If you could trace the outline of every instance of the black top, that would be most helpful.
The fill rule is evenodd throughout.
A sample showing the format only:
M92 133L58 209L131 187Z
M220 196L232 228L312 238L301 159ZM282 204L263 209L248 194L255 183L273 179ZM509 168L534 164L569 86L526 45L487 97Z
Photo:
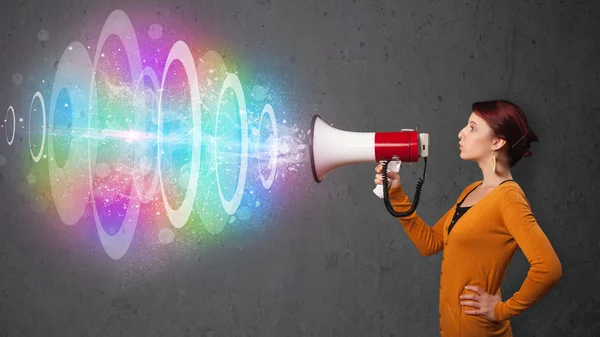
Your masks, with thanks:
M468 195L472 192L479 186L482 184L480 184L475 188L474 188L465 195L462 199L456 206L455 212L452 220L450 225L448 229L448 234L449 234L451 230L462 215L463 215L473 206L463 207L461 206L464 201ZM511 179L501 182L498 186L508 181L515 181Z

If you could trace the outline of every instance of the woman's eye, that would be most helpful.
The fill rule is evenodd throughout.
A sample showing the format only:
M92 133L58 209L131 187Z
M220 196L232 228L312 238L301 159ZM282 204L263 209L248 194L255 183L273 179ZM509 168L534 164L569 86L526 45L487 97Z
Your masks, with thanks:
M470 126L471 131L475 130L474 129L474 127L472 126Z

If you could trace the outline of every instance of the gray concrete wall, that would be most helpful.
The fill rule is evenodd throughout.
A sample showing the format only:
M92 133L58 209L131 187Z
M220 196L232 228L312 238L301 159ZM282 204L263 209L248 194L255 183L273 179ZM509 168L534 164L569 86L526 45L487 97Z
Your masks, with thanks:
M270 1L185 1L0 1L0 113L13 104L24 118L33 92L50 88L39 83L39 79L53 80L53 66L71 40L96 44L102 23L115 8L125 10L142 33L151 23L182 26L198 34L187 38L198 38L222 55L236 54L248 78L258 78L283 89L289 116L305 131L314 112L341 129L356 131L387 131L416 127L431 134L431 155L419 214L431 225L447 210L467 184L482 177L477 165L460 160L456 146L457 134L468 118L473 101L504 98L522 106L541 141L533 145L533 157L524 159L512 172L525 191L537 218L563 263L563 278L546 297L512 322L516 336L596 336L600 331L600 296L597 287L600 277L599 182L600 76L599 3L594 1ZM26 176L34 166L27 148L27 130L17 130L14 146L8 146L1 131L0 153L7 161L0 168L0 336L435 336L438 332L437 310L440 255L421 258L401 227L372 193L373 165L363 164L339 168L319 184L313 182L308 164L293 176L275 181L276 199L269 199L274 213L257 227L232 228L182 248L159 247L157 262L140 269L130 254L116 262L105 255L90 215L72 228L60 223L52 204L43 212ZM529 267L521 252L516 253L501 289L506 298L518 289ZM411 192L422 166L403 167L404 183ZM140 233L131 249L132 256L145 245ZM49 40L42 42L37 36L41 28L48 30ZM13 83L14 73L23 74L22 84Z

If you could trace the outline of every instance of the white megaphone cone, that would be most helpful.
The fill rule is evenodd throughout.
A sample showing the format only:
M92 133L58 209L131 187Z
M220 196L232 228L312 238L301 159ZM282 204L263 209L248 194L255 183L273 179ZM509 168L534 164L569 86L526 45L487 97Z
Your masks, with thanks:
M348 164L387 161L404 162L417 162L420 157L427 157L429 148L429 135L412 129L404 129L399 132L352 132L340 130L330 126L317 115L312 119L311 135L309 143L311 164L313 176L316 182L320 183L325 175L337 168ZM395 166L399 169L399 163Z

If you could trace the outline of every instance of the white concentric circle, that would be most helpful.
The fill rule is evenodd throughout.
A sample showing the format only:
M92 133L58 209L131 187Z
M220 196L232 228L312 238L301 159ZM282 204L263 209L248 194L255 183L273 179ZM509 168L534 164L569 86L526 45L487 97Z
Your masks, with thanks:
M170 50L164 70L159 94L158 117L158 163L161 191L167 215L174 227L179 228L183 227L189 219L195 199L199 175L201 152L200 146L201 138L201 103L197 71L195 65L191 51L185 42L181 41L177 41ZM186 193L183 201L180 207L176 210L172 208L165 192L164 183L162 175L161 160L162 144L161 146L162 130L162 101L165 82L170 66L176 59L183 64L187 77L190 90L193 124L192 128L193 140L192 160L191 164L189 181Z
M88 159L86 135L74 134L69 145L69 154L61 168L57 162L55 151L55 127L54 122L59 95L64 89L69 93L71 111L88 111L89 103L89 79L92 74L92 68L89 56L84 46L79 41L70 44L61 57L52 90L48 120L48 168L51 191L56 209L62 221L68 225L72 225L79 221L85 210L89 198L90 186L83 178L87 175L85 163ZM72 130L85 130L87 126L87 119L85 115L72 113Z
M260 138L258 139L257 144L257 156L259 175L264 188L269 189L272 185L275 177L277 165L277 156L278 152L277 143L278 142L277 137L277 126L274 111L270 104L266 104L262 111L261 117L259 123L259 137L260 137L262 125L262 122L265 116L268 115L270 119L272 128L272 132L274 140L273 146L270 150L270 158L269 162L270 172L269 177L265 179L262 173L262 170L260 162L260 154L259 150L260 142Z
M13 128L11 140L8 139L8 128L5 128L6 139L8 144L8 145L12 145L12 144L14 140L16 129L16 120L14 108L12 106L8 106L10 107L7 110L6 117L6 121L8 121L8 117L9 111L12 111Z
M42 157L45 144L46 130L46 113L44 100L42 95L38 90L34 96L30 105L29 118L29 142L30 152L33 159L37 163ZM43 120L42 131L42 140L39 153L35 156L31 147L31 114L34 102L37 97L40 101L42 109Z
M158 169L155 168L150 187L146 189L145 182L145 173L142 173L138 164L139 160L143 155L143 152L148 148L141 146L137 146L135 150L135 160L136 166L133 172L133 179L136 191L138 196L144 204L145 204L153 200L157 190L159 178ZM151 80L155 90L159 90L159 85L157 77L153 69L149 67L145 67L137 82L134 94L134 101L136 113L136 128L141 127L145 128L145 124L148 113L148 109L145 102L138 102L139 97L138 96L139 90L144 78L147 77Z
M115 35L121 40L128 58L129 68L132 80L131 87L135 85L133 82L137 80L142 71L141 58L137 38L131 22L127 15L122 10L114 10L107 19L101 32L94 60L89 99L91 110L88 122L90 129L96 126L95 123L97 116L92 112L96 110L97 101L95 77L99 59L101 55L102 49L106 41L110 36ZM127 251L132 241L138 221L140 200L137 198L130 198L124 220L118 232L111 236L105 230L100 219L94 195L94 174L96 145L93 137L89 137L88 148L90 156L89 165L89 176L91 189L93 212L97 230L102 244L106 252L112 259L117 260L121 258ZM94 160L92 160L92 153L94 153Z
M215 132L215 141L214 150L216 178L220 198L225 210L229 215L233 215L237 210L241 202L245 185L248 160L248 123L246 109L245 99L242 87L238 77L234 73L229 73L224 81L218 102L217 109ZM241 124L242 147L240 171L237 183L237 187L231 200L226 200L222 192L220 184L219 175L217 149L217 141L218 120L222 98L225 92L229 88L233 89L237 99Z

